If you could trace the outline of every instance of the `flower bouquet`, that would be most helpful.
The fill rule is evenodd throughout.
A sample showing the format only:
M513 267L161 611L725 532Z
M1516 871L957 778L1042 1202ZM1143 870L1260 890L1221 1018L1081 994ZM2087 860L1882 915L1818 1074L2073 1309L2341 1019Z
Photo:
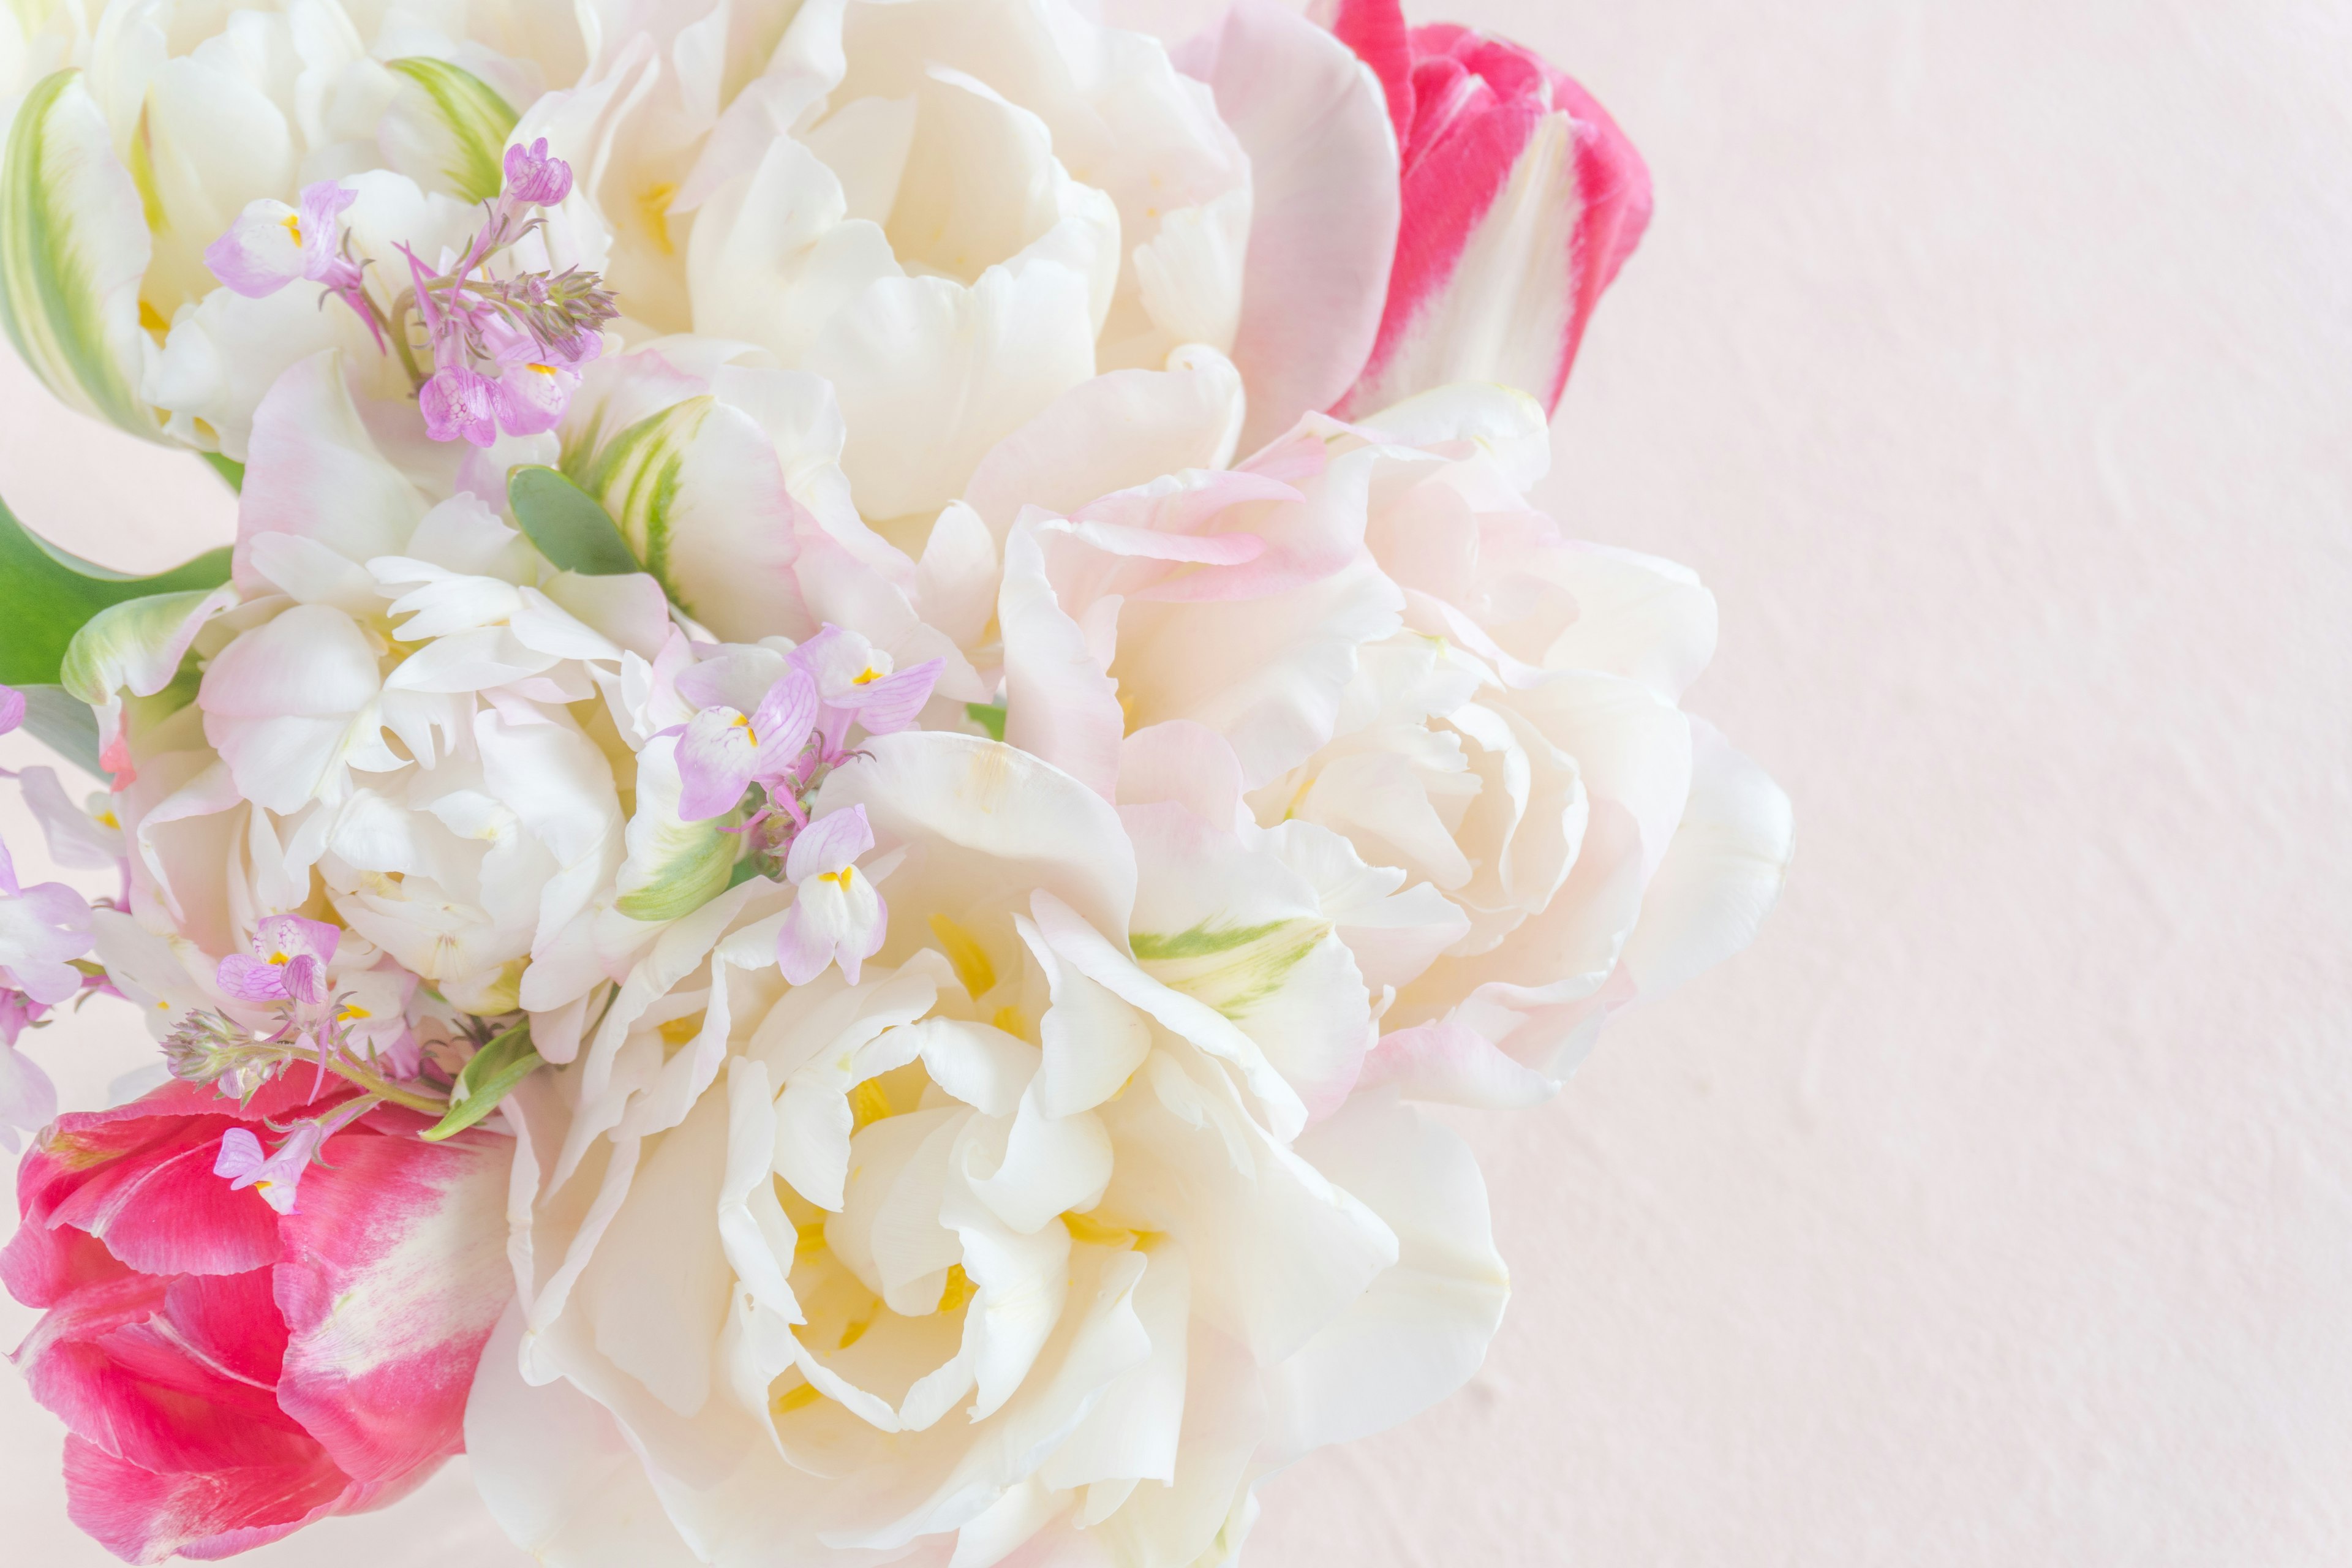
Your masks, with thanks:
M73 1520L124 1560L215 1559L400 1497L457 1451L512 1540L552 1564L1194 1565L1236 1561L1269 1475L1440 1400L1479 1366L1507 1294L1473 1154L1419 1102L1523 1108L1550 1097L1607 1016L1743 946L1779 890L1790 821L1771 781L1677 702L1713 651L1714 602L1679 565L1569 538L1528 500L1583 326L1647 220L1648 176L1624 136L1575 82L1517 46L1358 0L1312 15L1247 0L1161 38L1072 0L458 0L405 10L335 0L56 0L0 14L17 97L0 173L0 319L55 395L142 437L192 448L239 490L236 544L146 580L94 569L0 517L0 727L27 726L104 784L86 803L46 767L16 775L60 864L120 874L106 898L0 874L0 1120L30 1133L0 1283L44 1315L16 1365L62 1422ZM142 1013L161 1051L148 1084L111 1108L59 1114L24 1033L94 992Z

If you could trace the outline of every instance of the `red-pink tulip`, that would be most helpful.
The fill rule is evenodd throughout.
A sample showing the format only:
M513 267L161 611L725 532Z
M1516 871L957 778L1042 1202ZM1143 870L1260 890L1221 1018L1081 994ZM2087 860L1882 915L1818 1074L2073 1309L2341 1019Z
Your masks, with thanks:
M480 1352L512 1289L503 1243L509 1142L478 1130L438 1145L418 1141L423 1117L380 1107L336 1133L303 1184L298 1210L280 1215L254 1190L235 1190L213 1169L226 1133L271 1119L317 1115L351 1098L339 1081L310 1101L310 1075L295 1073L240 1106L205 1086L174 1083L120 1109L60 1117L26 1156L19 1172L20 1230L0 1256L0 1280L19 1301L47 1310L15 1358L37 1400L69 1426L65 1463L69 1511L76 1523L127 1562L221 1558L277 1539L324 1516L376 1508L409 1491L461 1447L463 1409Z
M1339 0L1332 28L1381 79L1402 156L1402 216L1385 305L1371 355L1338 412L1367 415L1421 391L1455 381L1502 382L1556 407L1591 310L1641 237L1651 212L1651 185L1644 163L1609 115L1574 81L1525 47L1451 24L1407 28L1399 0Z

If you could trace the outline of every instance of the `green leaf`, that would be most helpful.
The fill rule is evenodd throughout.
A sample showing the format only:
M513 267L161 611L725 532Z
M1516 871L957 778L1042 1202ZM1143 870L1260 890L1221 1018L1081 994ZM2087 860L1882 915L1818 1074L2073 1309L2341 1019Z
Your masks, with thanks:
M1008 710L1005 703L986 704L966 703L967 717L984 730L992 740L1002 743L1004 739Z
M158 595L209 590L228 580L232 551L226 546L208 552L166 573L140 579L77 558L29 531L0 503L0 682L19 688L58 684L66 652L83 626L110 606Z
M0 321L21 356L55 395L72 406L152 441L163 439L152 412L136 394L142 340L139 291L153 251L140 191L117 155L108 121L75 68L47 76L30 90L16 114L0 163Z
M205 452L198 454L215 471L233 491L241 493L247 465L217 452Z
M453 1086L451 1109L436 1125L421 1135L425 1142L440 1142L456 1135L486 1118L510 1091L542 1063L530 1040L528 1019L493 1038L465 1065Z
M386 61L386 67L420 88L446 142L439 148L440 171L458 195L474 203L496 198L503 184L503 152L518 120L517 111L489 85L457 66L429 57L411 57Z
M540 464L516 467L509 475L509 501L519 525L544 557L559 568L586 575L622 575L644 571L609 512L593 498L559 470Z

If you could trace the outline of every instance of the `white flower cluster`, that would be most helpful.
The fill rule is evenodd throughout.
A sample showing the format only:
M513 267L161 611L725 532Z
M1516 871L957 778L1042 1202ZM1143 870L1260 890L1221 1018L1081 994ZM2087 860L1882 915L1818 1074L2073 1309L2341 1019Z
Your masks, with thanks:
M1356 35L1252 5L1177 51L1055 0L368 6L309 0L244 9L68 0L13 45L26 71L0 219L38 202L96 258L66 331L12 269L0 307L37 369L89 409L243 464L239 536L226 584L117 605L83 628L59 679L98 712L114 796L124 898L0 951L0 967L85 949L207 1081L278 1049L404 1106L486 1107L512 1142L512 1301L475 1380L463 1436L485 1499L519 1544L556 1564L1060 1563L1181 1568L1238 1554L1262 1479L1312 1448L1383 1429L1457 1388L1480 1363L1508 1293L1472 1153L1415 1101L1524 1107L1552 1095L1606 1019L1744 946L1776 896L1790 847L1786 798L1680 701L1714 651L1715 603L1681 566L1570 539L1528 498L1548 468L1547 386L1427 383L1381 411L1333 416L1381 335L1383 388L1437 354L1415 332L1485 341L1412 238L1412 149L1449 132ZM458 442L402 335L415 326L534 391L528 421L483 414ZM567 268L594 272L618 309L549 365L530 331L485 332L448 313L560 300ZM249 1131L220 1166L288 1213L301 1164L359 1110L344 1106L272 1166ZM1498 204L1564 177L1538 136L1491 171ZM1602 277L1536 321L1572 349ZM1324 262L1333 245L1381 261L1368 287ZM230 1538L182 1511L171 1546Z

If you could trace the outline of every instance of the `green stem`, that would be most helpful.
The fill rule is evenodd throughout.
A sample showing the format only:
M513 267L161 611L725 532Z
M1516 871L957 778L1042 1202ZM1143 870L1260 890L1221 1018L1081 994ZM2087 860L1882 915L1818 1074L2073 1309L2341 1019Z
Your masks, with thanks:
M384 1100L437 1118L448 1110L447 1100L431 1097L395 1086L367 1068L345 1058L336 1057L324 1060L325 1068Z

